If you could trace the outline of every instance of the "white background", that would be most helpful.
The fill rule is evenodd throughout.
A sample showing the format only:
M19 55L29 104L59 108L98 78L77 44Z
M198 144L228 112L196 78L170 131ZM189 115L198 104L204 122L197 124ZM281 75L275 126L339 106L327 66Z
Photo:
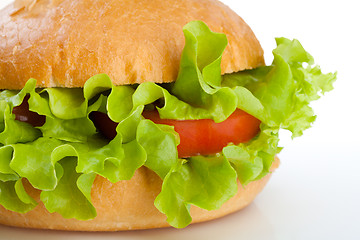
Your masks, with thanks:
M170 229L112 233L73 233L16 229L0 226L0 239L140 239L144 238L153 239L304 239L360 239L360 129L360 75L360 64L359 60L360 50L360 13L355 0L331 1L304 0L300 1L272 0L250 1L223 0L224 2L236 11L252 28L264 48L267 64L271 64L272 58L271 52L275 45L274 37L298 38L303 45L312 55L325 72L338 71L338 79L335 85L335 89L313 105L318 118L312 129L306 131L303 137L291 141L289 134L283 133L281 144L285 148L280 155L282 163L265 189L248 208L224 218L212 222L194 225L182 230ZM0 0L0 8L12 1Z

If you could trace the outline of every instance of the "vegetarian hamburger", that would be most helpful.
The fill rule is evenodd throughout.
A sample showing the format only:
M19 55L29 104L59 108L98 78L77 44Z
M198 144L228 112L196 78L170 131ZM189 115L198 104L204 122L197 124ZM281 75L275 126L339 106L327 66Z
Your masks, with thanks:
M319 98L319 93L331 90L335 74L324 74L297 40L278 38L273 63L265 67L262 48L248 25L230 9L216 0L135 0L107 1L36 0L30 1L17 1L0 11L0 97L0 223L20 227L82 231L111 231L153 228L171 226L181 228L193 223L218 218L247 206L262 189L279 162L275 155L280 151L278 133L280 128L290 130L294 137L300 136L316 118L308 103Z

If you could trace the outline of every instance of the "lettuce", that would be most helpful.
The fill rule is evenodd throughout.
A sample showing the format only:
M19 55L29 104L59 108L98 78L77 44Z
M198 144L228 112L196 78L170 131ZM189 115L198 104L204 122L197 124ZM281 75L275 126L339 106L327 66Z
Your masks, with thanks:
M218 208L237 193L237 188L236 173L227 160L223 157L205 157L200 156L193 157L188 161L184 160L175 165L165 177L161 192L157 197L155 201L155 206L168 217L167 221L173 226L179 228L185 227L191 223L191 217L189 212L191 204L207 210L214 210Z
M312 109L309 105L311 101L316 100L320 97L318 92L324 93L333 89L332 86L336 78L336 74L329 73L323 74L318 66L312 67L313 61L312 56L307 53L301 45L298 40L291 41L285 38L278 38L276 41L278 46L273 52L274 60L271 66L266 66L255 69L236 73L223 76L223 86L231 87L238 94L239 98L243 99L242 92L250 95L249 90L256 99L252 99L251 101L254 106L247 106L251 103L246 103L242 106L237 106L250 113L259 119L268 126L286 129L291 131L294 137L302 136L304 130L310 127L316 118ZM307 67L303 67L306 63Z
M95 173L87 174L80 174L75 171L76 165L76 158L66 157L59 163L62 168L62 176L56 187L51 191L42 191L40 197L45 206L49 212L60 212L64 218L75 218L79 220L85 220L93 218L96 216L96 211L94 207L91 203L91 188L96 175Z
M144 166L155 172L163 181L162 189L155 201L155 206L168 217L168 221L172 226L180 228L192 223L189 211L191 204L210 211L218 208L237 193L237 180L244 185L261 178L269 173L275 155L282 149L278 147L278 133L281 128L290 130L294 137L300 136L316 118L308 103L319 98L319 94L331 90L337 74L323 74L318 66L313 66L313 59L303 48L297 40L277 39L277 48L273 51L274 59L272 65L221 76L220 66L222 54L227 44L226 35L211 32L203 22L195 21L183 27L186 42L182 56L178 78L175 83L161 85L149 82L132 86L114 86L110 78L104 74L95 75L86 82L83 89L72 89L54 88L36 89L36 79L30 79L21 91L4 90L0 94L0 204L9 210L24 213L33 209L38 204L24 191L23 180L27 180L31 186L41 191L40 198L49 212L58 212L65 218L84 220L95 218L97 212L91 202L91 187L96 176L100 175L112 182L131 179L137 169ZM161 118L183 120L212 119L216 122L224 122L238 107L262 121L260 134L250 141L237 145L230 144L215 156L198 156L185 159L178 159L177 147L180 138L171 126L156 124L141 117L145 108L157 108ZM116 136L111 142L99 134L89 116L94 111L99 111L107 114L111 120L117 123ZM28 95L29 110L45 116L47 122L38 128L16 120L12 110L23 102Z
M20 213L26 213L33 209L37 204L37 202L28 195L25 190L22 184L22 180L20 179L16 181L0 181L0 204L10 211L14 211Z

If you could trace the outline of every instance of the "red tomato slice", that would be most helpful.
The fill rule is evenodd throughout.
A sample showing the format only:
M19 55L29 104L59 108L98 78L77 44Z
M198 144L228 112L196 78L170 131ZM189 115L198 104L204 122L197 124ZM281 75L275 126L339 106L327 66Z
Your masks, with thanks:
M29 105L28 102L29 96L26 96L24 100L20 106L14 107L12 113L15 114L15 119L19 121L26 122L30 124L35 127L39 127L45 124L45 120L46 120L45 116L40 115L35 112L31 112L29 109Z
M241 110L237 109L228 119L220 123L216 123L212 120L205 119L203 120L180 120L160 119L159 115L157 111L144 111L143 116L158 124L172 125L180 137L180 143L178 147L178 153L180 158L190 157L190 156L215 154L221 152L224 147L231 143L237 144L249 141L258 134L261 121ZM116 135L116 129L117 123L113 122L106 114L99 112L91 112L90 117L99 132L109 139L113 139ZM20 106L14 108L13 112L16 116L16 120L26 122L36 126L42 126L45 122L45 117L33 112L29 111L29 106L26 98Z
M160 119L158 112L154 111L144 111L143 116L148 119L149 119L158 124L174 125L175 130L180 136L180 144L178 148L179 157L181 158L199 155L208 155L221 152L224 147L231 143L237 144L249 141L258 134L261 121L241 110L237 109L228 119L220 123L216 123L212 120L205 119L203 120L186 120L182 121L178 120Z

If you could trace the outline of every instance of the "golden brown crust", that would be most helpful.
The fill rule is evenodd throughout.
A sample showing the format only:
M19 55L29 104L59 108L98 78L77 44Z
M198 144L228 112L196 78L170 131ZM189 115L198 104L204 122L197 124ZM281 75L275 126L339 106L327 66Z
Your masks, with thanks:
M56 213L48 213L43 204L41 203L32 211L26 214L21 214L9 211L0 206L0 224L20 227L33 228L65 230L76 231L115 231L137 229L143 229L169 227L165 215L161 214L154 206L154 200L161 190L161 179L153 172L145 168L140 168L131 180L127 181L123 181L113 184L101 177L97 177L92 188L92 201L99 215L93 220L87 221L80 221L72 219L65 219ZM224 204L219 210L208 211L195 207L191 207L191 215L194 223L206 221L218 218L239 210L250 204L259 192L263 189L270 177L270 173L266 177L251 183L245 187L239 186L238 194ZM39 201L39 192L27 186L26 189L30 195ZM278 167L279 161L277 157L272 165L272 171Z
M253 68L264 64L262 48L251 30L243 20L225 5L216 0L123 0L119 1L97 0L59 0L55 1L45 0L37 1L26 1L24 5L22 0L15 5L11 4L0 12L0 89L21 89L29 78L37 78L39 87L82 87L87 79L95 74L104 73L108 74L116 85L139 83L147 81L154 82L173 82L176 78L181 54L184 44L182 28L185 24L193 20L201 20L208 24L212 31L226 33L229 43L222 60L222 73L229 73L245 69Z

